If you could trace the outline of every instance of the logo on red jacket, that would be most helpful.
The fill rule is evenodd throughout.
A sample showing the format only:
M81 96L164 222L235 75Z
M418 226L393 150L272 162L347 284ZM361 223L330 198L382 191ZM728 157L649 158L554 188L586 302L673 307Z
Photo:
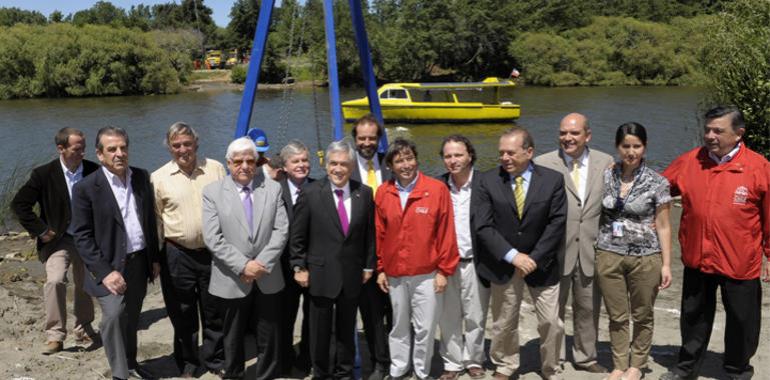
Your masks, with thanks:
M427 207L417 207L416 209L416 213L419 214L428 214L429 212L429 208Z
M749 193L748 188L744 186L740 186L735 189L733 204L741 205L745 205L746 204Z

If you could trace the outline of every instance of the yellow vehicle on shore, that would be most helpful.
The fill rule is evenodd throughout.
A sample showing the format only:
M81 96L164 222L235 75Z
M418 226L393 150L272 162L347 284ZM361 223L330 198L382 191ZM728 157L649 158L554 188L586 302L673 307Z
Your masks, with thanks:
M512 95L515 84L513 80L488 77L481 82L423 83L392 83L381 86L378 91L383 117L387 121L393 121L416 123L473 122L496 122L511 121L520 117L520 105L513 103ZM346 121L353 121L369 112L369 100L365 97L348 101L342 103L342 111Z
M205 61L207 68L212 69L218 69L223 67L222 54L222 50L208 50L206 53Z

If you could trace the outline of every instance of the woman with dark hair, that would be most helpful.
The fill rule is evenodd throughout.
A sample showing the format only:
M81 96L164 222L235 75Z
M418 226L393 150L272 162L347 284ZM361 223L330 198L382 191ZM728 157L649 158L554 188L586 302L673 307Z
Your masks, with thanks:
M647 141L645 127L631 121L618 127L615 141L619 160L613 167L606 170L604 176L603 206L596 252L596 272L610 322L609 326L614 368L607 380L638 380L643 376L641 370L646 364L652 341L654 321L654 303L659 290L667 288L671 282L670 258L671 246L671 231L669 219L671 199L668 180L645 165L644 157ZM633 333L629 342L629 318L633 319Z

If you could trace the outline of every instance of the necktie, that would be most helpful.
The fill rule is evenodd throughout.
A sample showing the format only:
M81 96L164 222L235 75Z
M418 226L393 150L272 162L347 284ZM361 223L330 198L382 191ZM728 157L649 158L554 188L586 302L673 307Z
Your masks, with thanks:
M372 160L368 160L367 163L368 170L367 171L367 185L372 188L373 195L376 195L377 185L376 172L375 174L374 166Z
M253 205L251 197L251 190L247 185L242 188L243 193L245 193L245 196L243 200L243 205L246 218L249 226L249 230L250 234L253 233Z
M578 192L580 191L580 183L579 166L577 160L573 159L571 163L572 163L571 175L573 183Z
M523 176L516 176L515 179L514 193L517 211L519 219L521 220L523 215L523 211L525 199L523 184Z
M337 206L337 210L340 222L342 229L344 235L347 235L349 227L349 222L347 213L344 202L343 195L343 190L338 189L334 191L338 198Z

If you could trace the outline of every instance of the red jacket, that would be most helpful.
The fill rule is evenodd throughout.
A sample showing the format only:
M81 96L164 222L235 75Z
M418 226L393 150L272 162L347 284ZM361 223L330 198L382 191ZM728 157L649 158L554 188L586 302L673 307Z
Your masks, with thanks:
M680 224L679 237L684 265L705 273L716 274L739 280L756 279L761 275L762 253L770 259L770 163L762 156L742 145L740 150L731 161L718 166L709 156L707 149L702 147L690 151L677 158L662 174L670 181L672 195L682 194L683 211Z
M414 188L409 195L405 208L402 212L398 190L393 179L382 184L378 189L375 199L375 210L377 265L377 270L393 277L427 274L437 270L446 276L453 274L459 262L459 257L456 239L451 198L446 185L440 181L429 177L420 172Z

